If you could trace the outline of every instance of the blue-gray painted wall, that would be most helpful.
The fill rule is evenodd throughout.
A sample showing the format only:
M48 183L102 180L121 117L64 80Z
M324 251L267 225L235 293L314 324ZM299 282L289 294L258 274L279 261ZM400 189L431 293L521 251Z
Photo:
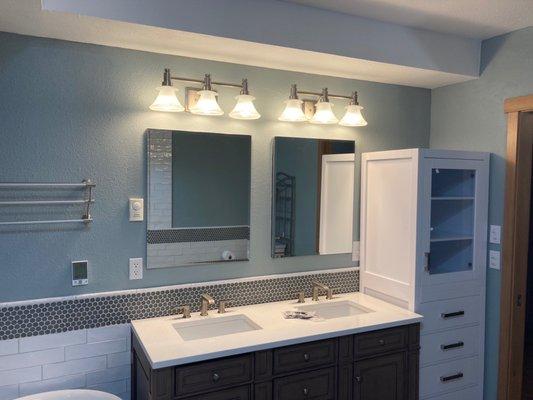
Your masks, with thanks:
M0 33L0 181L38 181L77 182L88 176L96 181L96 202L93 213L94 223L86 229L55 227L0 232L0 257L2 276L0 280L0 301L8 301L123 289L341 267L352 265L349 255L313 256L271 260L270 219L272 145L274 136L289 136L355 140L359 151L429 146L430 90L282 71L61 41ZM145 132L147 128L208 132L243 133L252 135L251 208L251 261L244 262L146 270L142 281L128 281L128 257L145 257L145 223L128 223L128 197L146 196L146 147ZM156 94L155 87L161 84L163 67L169 67L177 75L199 77L210 71L215 80L238 82L245 76L249 79L251 92L257 97L257 107L264 117L257 121L245 121L180 114L151 112L148 108ZM308 124L292 124L277 121L292 82L303 89L316 90L328 86L332 92L348 93L358 89L369 126L364 128L327 127ZM75 288L71 287L69 267L71 260L89 259L89 285ZM221 107L227 112L233 107L236 90L220 88ZM338 102L335 108L339 114L346 103Z
M505 180L506 122L503 110L504 99L533 93L533 27L483 41L482 49L481 76L479 80L444 87L432 91L431 117L431 147L437 148L485 151L493 153L491 158L489 224L503 225L504 186ZM485 400L497 399L497 385L500 289L500 271L488 268L487 279L485 385ZM489 249L500 250L500 245L489 244Z
M172 135L172 225L175 228L249 225L250 212L251 141L249 136L194 133L175 131Z

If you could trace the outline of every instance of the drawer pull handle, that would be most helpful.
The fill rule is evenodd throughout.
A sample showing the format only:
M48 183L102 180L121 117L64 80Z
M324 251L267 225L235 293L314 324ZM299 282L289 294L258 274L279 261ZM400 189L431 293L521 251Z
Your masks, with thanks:
M380 339L378 342L379 345L381 346L385 345L385 341L384 339Z
M308 353L304 353L303 357L306 362L310 360L310 355Z
M220 379L220 375L218 373L214 373L212 377L213 382L218 382Z
M443 344L440 346L442 351L450 350L464 347L464 342L460 341L459 342L445 345Z
M306 397L307 396L309 392L308 388L304 387L303 389L303 393Z
M458 373L453 375L445 376L441 376L440 378L441 382L445 383L463 378L464 374L461 372Z
M445 313L441 313L441 317L442 319L446 319L458 317L461 317L465 315L465 311L455 311L457 312Z

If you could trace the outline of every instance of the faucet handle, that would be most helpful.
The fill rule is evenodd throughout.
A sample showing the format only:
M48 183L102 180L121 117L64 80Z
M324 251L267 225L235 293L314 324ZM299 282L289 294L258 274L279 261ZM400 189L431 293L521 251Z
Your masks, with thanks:
M226 300L220 300L219 302L218 309L218 313L221 314L228 312L226 310L227 305L230 304L230 301Z
M305 292L301 291L295 294L297 297L297 303L305 303Z
M179 307L178 312L179 313L183 314L183 317L181 318L191 318L190 310L190 306L188 305L183 305Z

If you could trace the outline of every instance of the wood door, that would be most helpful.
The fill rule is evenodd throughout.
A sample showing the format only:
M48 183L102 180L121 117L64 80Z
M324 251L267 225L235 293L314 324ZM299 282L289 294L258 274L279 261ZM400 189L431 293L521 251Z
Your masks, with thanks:
M506 100L505 109L508 116L505 201L502 246L502 276L500 302L501 313L500 320L500 346L498 398L502 400L522 399L523 362L527 280L527 270L529 247L529 219L531 203L531 189L533 130L533 95L519 98Z
M359 361L355 363L354 374L354 400L407 400L406 352L389 355Z

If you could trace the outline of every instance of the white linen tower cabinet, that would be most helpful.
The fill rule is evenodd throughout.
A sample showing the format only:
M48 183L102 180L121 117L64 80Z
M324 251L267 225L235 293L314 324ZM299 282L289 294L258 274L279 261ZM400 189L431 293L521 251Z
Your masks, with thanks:
M424 315L421 330L420 385L420 399L445 400L481 400L483 396L487 230L489 153L420 149L407 149L362 154L361 203L360 283L360 291Z

